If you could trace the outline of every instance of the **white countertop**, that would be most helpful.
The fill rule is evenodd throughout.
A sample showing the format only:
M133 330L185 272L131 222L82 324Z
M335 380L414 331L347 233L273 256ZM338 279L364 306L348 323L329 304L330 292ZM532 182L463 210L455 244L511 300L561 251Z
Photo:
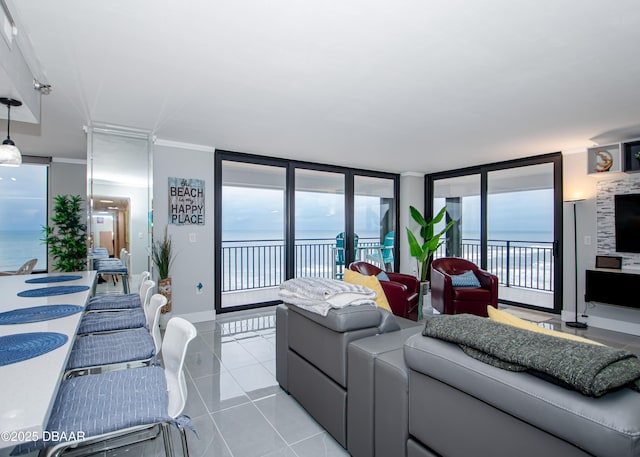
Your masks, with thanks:
M0 448L11 447L34 437L41 437L48 420L76 333L83 313L78 313L65 317L41 322L13 325L0 325L0 336L32 332L56 332L69 336L68 341L62 346L52 351L34 358L0 367ZM10 276L0 277L0 312L45 305L64 304L78 305L84 307L91 293L96 274L95 270L82 272ZM17 296L17 293L29 289L58 286L77 286L80 285L90 286L88 290L76 293L44 297L25 298ZM27 284L25 280L54 275L80 275L82 279L55 283Z

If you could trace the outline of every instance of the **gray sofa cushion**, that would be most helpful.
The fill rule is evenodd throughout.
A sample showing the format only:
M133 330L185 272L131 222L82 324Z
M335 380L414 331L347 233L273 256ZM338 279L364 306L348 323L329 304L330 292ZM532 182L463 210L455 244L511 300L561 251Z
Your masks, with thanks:
M414 322L414 326L400 331L376 335L351 342L348 348L348 423L348 451L354 457L368 457L374 455L374 414L378 409L374 396L377 385L377 378L374 372L377 359L390 352L399 352L401 358L403 345L407 338L421 331L421 325ZM398 393L393 388L385 391L383 395L394 405L406 402L406 388L403 395ZM392 420L396 426L393 431L403 424L406 428L407 419L405 415L404 419L395 416ZM398 435L391 432L381 435L386 438ZM404 449L404 444L396 449Z
M283 390L288 391L287 357L288 349L288 307L285 305L278 305L276 308L276 377L279 384Z
M404 348L405 359L409 368L443 382L549 433L567 441L595 455L610 456L636 456L640 454L640 394L629 389L622 389L599 398L592 398L548 382L527 373L510 372L485 364L466 355L457 345L418 335L408 339Z
M290 306L288 314L288 345L289 351L294 351L345 389L347 385L347 348L350 342L362 338L374 335L378 333L377 325L340 332L333 330L314 319L309 319L294 306ZM289 376L289 389L291 389L291 377Z
M294 305L287 305L291 310L300 314L312 321L333 331L342 333L350 331L374 327L380 327L380 333L399 330L400 326L395 321L395 317L390 313L385 310L372 305L367 305L349 306L342 308L331 309L326 317L318 314L310 312Z

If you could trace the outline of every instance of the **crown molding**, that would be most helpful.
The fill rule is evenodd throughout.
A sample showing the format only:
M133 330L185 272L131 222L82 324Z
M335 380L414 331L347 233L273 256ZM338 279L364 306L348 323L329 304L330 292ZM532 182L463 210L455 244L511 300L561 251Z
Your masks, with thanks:
M209 152L213 153L216 149L215 147L190 143L180 142L158 138L154 138L154 144L157 146L168 147L180 149L194 150L196 151Z

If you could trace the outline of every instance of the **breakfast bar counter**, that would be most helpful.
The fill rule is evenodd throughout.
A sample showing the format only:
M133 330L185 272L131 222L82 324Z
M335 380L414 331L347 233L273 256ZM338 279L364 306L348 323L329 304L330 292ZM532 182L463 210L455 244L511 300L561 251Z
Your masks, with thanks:
M96 277L96 271L6 276L0 277L0 449L42 438L57 391L67 363L77 330Z

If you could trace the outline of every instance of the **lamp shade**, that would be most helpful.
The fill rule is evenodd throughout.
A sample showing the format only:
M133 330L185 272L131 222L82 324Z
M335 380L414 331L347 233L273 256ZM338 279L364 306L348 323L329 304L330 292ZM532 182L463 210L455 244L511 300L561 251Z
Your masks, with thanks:
M5 166L12 166L16 167L21 165L22 161L22 157L20 152L10 137L10 133L11 107L18 107L22 105L22 102L11 98L1 97L0 99L0 103L7 106L7 137L0 146L0 165Z
M19 149L15 145L7 144L2 144L0 147L0 165L5 166L12 166L16 167L21 165L22 159Z

